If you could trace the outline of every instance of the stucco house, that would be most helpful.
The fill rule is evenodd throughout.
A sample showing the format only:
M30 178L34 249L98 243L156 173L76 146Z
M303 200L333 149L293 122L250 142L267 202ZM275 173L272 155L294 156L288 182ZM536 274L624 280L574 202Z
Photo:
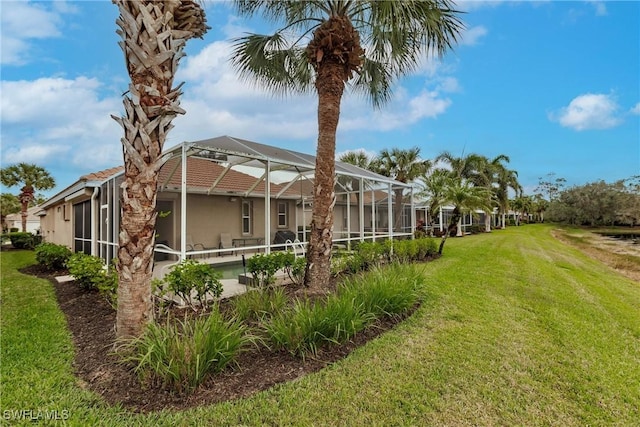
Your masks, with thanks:
M267 252L278 249L276 235L279 231L290 231L303 242L307 240L311 213L315 156L227 136L200 141L184 142L165 151L166 160L159 173L157 207L159 213L156 229L156 259L171 256L180 260L190 255L215 256L226 252L220 247L222 235L230 235L234 245ZM68 246L74 250L96 255L108 261L115 257L120 217L120 188L124 171L122 167L117 167L86 175L42 204L41 228L44 240ZM392 210L389 203L396 188L405 191L407 200L413 200L413 187L352 165L336 162L337 177L334 239L348 243L353 240L410 236L415 222L414 210L408 207L403 230L394 230L389 227Z
M38 214L41 210L39 206L33 206L27 210L26 232L37 234L40 230L41 225L40 222L40 218ZM19 231L22 231L22 212L17 212L19 213L10 214L5 217L5 223L7 230L16 229Z

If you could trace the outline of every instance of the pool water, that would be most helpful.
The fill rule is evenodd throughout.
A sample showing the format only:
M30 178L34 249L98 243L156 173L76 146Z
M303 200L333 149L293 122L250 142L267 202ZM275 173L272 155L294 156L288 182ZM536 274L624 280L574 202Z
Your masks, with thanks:
M237 279L239 275L244 274L244 269L241 262L237 263L221 264L215 264L211 266L217 271L222 272L222 279Z

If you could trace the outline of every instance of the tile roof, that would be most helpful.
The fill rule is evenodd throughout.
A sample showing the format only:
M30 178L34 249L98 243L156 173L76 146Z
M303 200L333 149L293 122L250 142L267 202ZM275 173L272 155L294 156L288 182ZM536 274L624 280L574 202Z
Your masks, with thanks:
M125 170L123 166L118 166L114 167L100 171L87 174L80 177L80 181L102 181L106 180Z
M245 192L255 185L260 178L243 173L233 169L228 170L222 179L212 188L213 183L219 178L226 168L215 162L208 160L199 158L189 157L187 160L187 187L192 188L199 188L203 190L211 190L212 193L233 193L235 194ZM168 161L160 170L158 183L160 188L178 188L181 184L181 180L182 168L181 159L175 158ZM271 183L269 188L273 196L282 190L283 186L275 183ZM253 190L254 193L264 194L265 190L265 183L263 179ZM283 194L290 196L296 195L299 193L290 189Z

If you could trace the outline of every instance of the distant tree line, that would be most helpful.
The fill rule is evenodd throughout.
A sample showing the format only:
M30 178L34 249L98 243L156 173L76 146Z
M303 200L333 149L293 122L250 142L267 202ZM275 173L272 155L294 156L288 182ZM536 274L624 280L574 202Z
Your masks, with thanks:
M576 186L566 189L559 188L550 201L545 217L551 221L574 225L595 226L609 226L616 225L633 226L640 225L640 176L636 176L610 183L601 180L580 186Z

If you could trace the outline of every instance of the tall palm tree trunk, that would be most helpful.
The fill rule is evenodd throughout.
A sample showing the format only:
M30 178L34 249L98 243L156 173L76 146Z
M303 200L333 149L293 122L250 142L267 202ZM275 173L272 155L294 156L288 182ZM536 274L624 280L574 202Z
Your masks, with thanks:
M21 190L20 196L19 197L21 205L21 224L22 232L27 232L27 225L28 211L29 205L34 198L34 194L35 192L33 187L29 186L24 186Z
M443 235L442 236L438 252L441 256L447 239L452 232L457 232L459 222L461 219L461 214L454 209L450 222Z
M122 190L122 217L120 227L117 270L119 274L118 299L116 322L116 333L118 337L139 336L148 322L153 319L153 309L151 289L156 216L157 179L159 170L163 164L162 151L167 134L172 127L171 121L179 114L185 113L179 106L180 87L172 88L173 81L186 40L193 37L201 37L206 31L204 12L197 3L190 0L144 1L113 0L121 14L117 21L123 41L119 43L125 54L127 69L131 79L129 90L130 96L124 97L125 117L113 117L124 128L124 135L122 139L125 174Z
M315 84L318 95L318 135L311 229L304 284L313 292L320 293L327 289L331 273L330 267L333 231L335 196L335 155L337 126L339 121L341 101L346 81L351 77L352 71L360 66L363 52L360 46L359 36L346 16L332 16L317 28L314 37L307 47L307 56L317 72Z
M305 277L305 284L313 290L321 290L329 281L334 218L333 211L335 203L335 152L337 127L339 120L341 99L344 89L343 71L344 67L340 64L328 62L319 67L316 82L316 86L318 94L318 137L313 202L313 209L309 247L307 254L307 269Z
M491 212L487 211L485 211L484 222L485 228L485 232L491 232Z

